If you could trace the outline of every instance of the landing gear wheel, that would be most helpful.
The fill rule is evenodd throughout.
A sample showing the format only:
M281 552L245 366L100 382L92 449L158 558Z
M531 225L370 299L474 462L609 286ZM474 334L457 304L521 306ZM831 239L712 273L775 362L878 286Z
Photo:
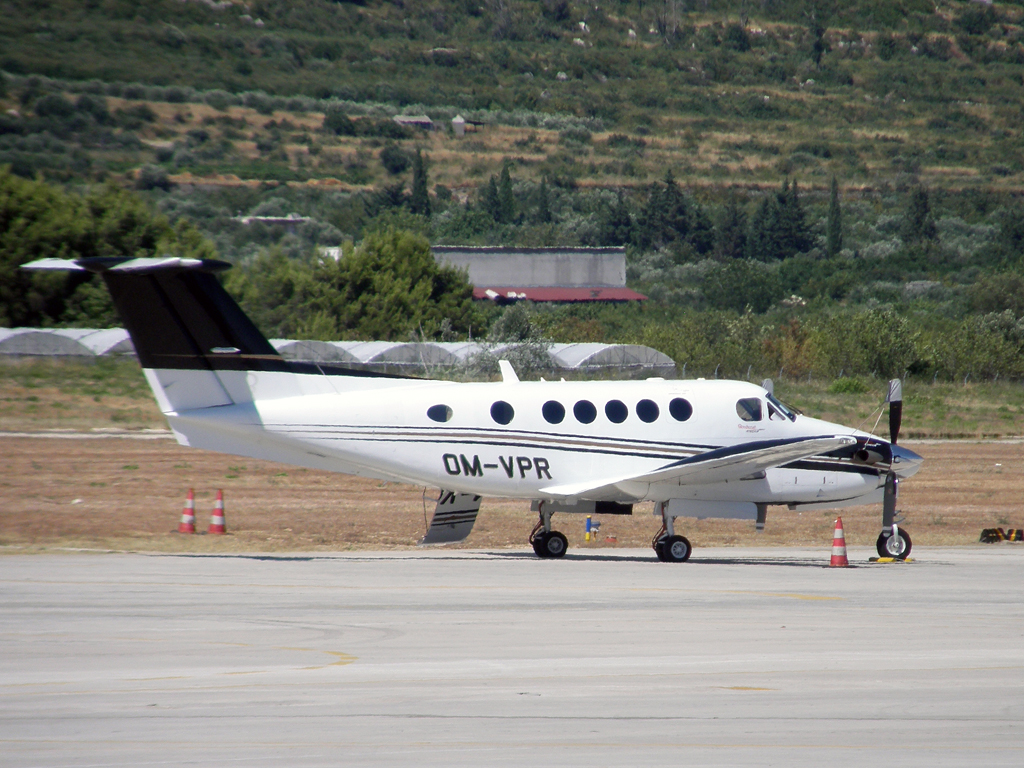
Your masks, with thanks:
M902 529L898 529L898 536L894 538L889 531L883 531L879 536L876 542L876 548L880 557L905 560L910 553L912 546L912 542L908 533Z
M568 543L566 537L561 533L554 530L549 533L541 533L534 537L533 544L534 550L540 558L560 558L564 556L568 548Z
M661 546L660 559L666 562L684 562L688 560L692 552L692 547L689 541L684 537L676 535L660 540Z
M666 561L664 549L665 537L659 539L654 543L653 548L659 561Z

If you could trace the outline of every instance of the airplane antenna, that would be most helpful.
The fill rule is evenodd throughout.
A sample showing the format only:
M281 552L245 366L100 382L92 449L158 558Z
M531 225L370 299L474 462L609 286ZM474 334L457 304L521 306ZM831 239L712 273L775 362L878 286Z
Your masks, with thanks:
M507 360L499 360L499 366L502 376L503 383L519 383L519 379L511 363Z

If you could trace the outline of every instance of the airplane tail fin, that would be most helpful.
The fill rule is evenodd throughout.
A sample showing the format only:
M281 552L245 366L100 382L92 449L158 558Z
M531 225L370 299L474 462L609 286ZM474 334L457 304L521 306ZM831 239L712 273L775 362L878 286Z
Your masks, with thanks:
M109 290L160 405L164 413L250 401L252 396L245 386L238 386L237 377L228 371L275 371L291 373L366 375L363 371L325 370L325 366L284 360L217 280L216 274L232 266L222 261L169 257L165 258L93 258L74 260L44 259L25 264L22 269L88 271L100 274Z
M127 259L90 258L77 260L45 259L22 265L26 270L73 270L99 273L108 287L116 307L134 344L136 353L144 368L188 370L273 370L279 368L281 359L277 352L220 284L214 274L230 268L230 264L221 261L175 258L149 258Z

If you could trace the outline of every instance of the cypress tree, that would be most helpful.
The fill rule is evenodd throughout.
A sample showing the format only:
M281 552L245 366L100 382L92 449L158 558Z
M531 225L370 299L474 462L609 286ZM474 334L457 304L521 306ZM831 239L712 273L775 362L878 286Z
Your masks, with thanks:
M546 182L546 177L543 177L540 186L538 196L538 201L537 220L541 223L550 223L552 220L552 215L550 209L550 204L549 195Z
M499 217L496 217L499 222L507 224L515 222L516 216L516 208L515 199L513 194L509 168L511 164L506 161L503 166L498 186L498 207L500 212Z
M930 212L930 206L928 192L922 187L918 187L911 194L901 233L904 242L919 242L927 240L933 240L936 236L936 228Z
M633 223L629 209L620 190L616 203L603 211L599 223L598 241L601 246L621 246L631 241L633 236Z
M484 209L496 222L501 223L501 209L497 183L495 177L491 175L487 185L484 189L482 203Z
M429 217L431 213L431 205L427 188L427 177L424 158L418 149L413 162L413 177L411 197L409 202L410 210L414 213Z
M739 258L743 258L746 253L747 240L746 227L747 222L744 210L740 207L736 197L733 193L729 198L718 226L715 232L715 253L718 258L724 260Z
M837 179L833 175L831 183L831 192L827 223L827 237L826 252L829 257L834 257L841 251L843 242L841 206L839 200L839 191Z

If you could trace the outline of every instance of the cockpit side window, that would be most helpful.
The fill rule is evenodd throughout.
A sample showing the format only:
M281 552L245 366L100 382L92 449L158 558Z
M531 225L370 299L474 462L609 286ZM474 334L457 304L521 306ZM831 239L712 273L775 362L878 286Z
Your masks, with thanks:
M737 401L736 408L737 413L742 420L750 422L762 420L762 408L760 398L744 398Z
M779 400L771 393L767 393L766 398L769 404L769 419L785 417L791 421L795 421L797 413L794 409L786 405ZM775 414L781 414L779 417Z

